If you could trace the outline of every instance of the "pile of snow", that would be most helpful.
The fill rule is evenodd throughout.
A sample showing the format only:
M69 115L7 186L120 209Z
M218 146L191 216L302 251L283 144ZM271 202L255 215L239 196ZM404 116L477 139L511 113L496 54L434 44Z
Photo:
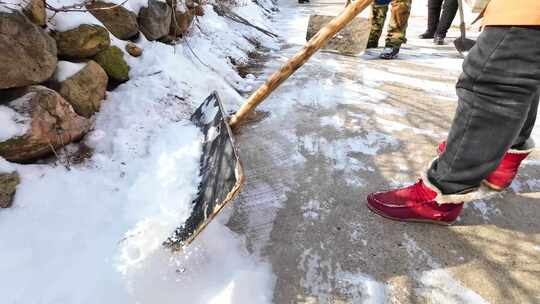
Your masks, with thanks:
M140 58L126 57L131 68L129 81L108 94L96 119L96 125L85 141L95 152L84 165L71 165L69 170L62 166L44 165L15 165L0 159L0 171L18 170L23 180L18 189L13 208L0 211L0 272L0 291L2 302L47 304L51 303L271 303L274 278L268 264L247 252L242 239L225 227L224 218L214 221L195 243L184 252L172 253L161 244L187 217L200 180L198 173L202 136L187 118L212 90L217 90L231 107L243 99L236 90L247 86L247 82L236 74L227 56L239 62L247 60L247 53L256 48L243 37L255 37L267 46L273 46L276 42L247 27L219 17L207 6L205 16L200 19L200 26L185 43L174 47L141 39L138 44L145 50ZM23 133L22 118L3 106L0 110L1 137ZM256 4L250 3L242 9L242 13L254 12L259 24L269 27L269 22ZM80 66L61 63L56 77L63 79L75 73ZM83 21L64 19L62 25L66 28Z

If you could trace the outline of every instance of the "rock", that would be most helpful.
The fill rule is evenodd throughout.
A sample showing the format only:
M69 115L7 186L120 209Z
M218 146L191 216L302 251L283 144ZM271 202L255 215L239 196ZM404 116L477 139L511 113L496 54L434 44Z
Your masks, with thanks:
M95 113L99 111L101 103L105 96L108 81L108 77L106 73L100 65L93 61L88 61L84 68L72 76L60 83L59 90L58 92L70 103L76 113L87 118L89 118Z
M42 29L38 26L30 21L26 16L18 12L12 13L8 13L0 12L0 89L15 88L40 83L50 78L54 72L57 62L57 50L55 41Z
M130 42L126 44L125 48L127 53L134 57L138 57L142 55L143 51L144 50L135 44L135 43Z
M156 40L165 36L169 33L170 26L172 17L172 10L170 6L166 3L155 0L148 0L148 7L142 8L139 13L138 19L139 25L141 31L147 39L151 41Z
M139 29L137 21L137 15L122 6L116 6L116 4L98 1L86 6L90 11L90 13L94 16L115 36L120 39L126 40L134 37L139 33Z
M124 54L122 50L115 46L112 46L107 49L103 51L96 55L94 59L105 71L111 80L118 82L123 82L129 80L129 71L130 69L124 59Z
M24 13L31 21L37 25L42 27L46 26L46 18L45 1L43 0L29 0L27 4L23 10Z
M192 9L195 16L200 16L198 17L204 16L204 10L203 6L197 6Z
M324 45L323 49L337 51L344 54L355 55L364 51L366 47L370 32L371 27L371 23L369 19L362 17L356 17L343 29ZM318 33L319 30L334 19L334 16L318 15L311 15L309 19L306 40L309 40Z
M177 37L182 36L184 36L188 31L191 24L193 20L194 16L190 9L185 12L181 12L175 11L174 16L176 17L172 19L170 29L170 35Z
M177 39L178 38L172 35L167 35L157 40L160 42L165 43L163 44L168 44L172 45L176 44Z
M74 29L63 32L57 32L52 35L56 39L58 50L58 56L61 57L71 59L84 59L89 58L108 48L110 44L110 39L108 31L101 26L84 24Z
M199 5L201 1L197 0L185 0L185 4L187 8L192 9Z
M20 182L20 178L17 172L11 173L0 173L0 208L8 208L12 206L12 205L16 190L16 188Z
M25 90L23 96L6 104L19 113L30 116L31 122L29 127L25 134L17 137L14 137L0 143L0 155L8 161L24 163L29 162L52 153L57 149L72 142L80 139L83 135L87 133L91 126L91 121L76 114L72 107L61 95L50 89L42 86L32 86Z

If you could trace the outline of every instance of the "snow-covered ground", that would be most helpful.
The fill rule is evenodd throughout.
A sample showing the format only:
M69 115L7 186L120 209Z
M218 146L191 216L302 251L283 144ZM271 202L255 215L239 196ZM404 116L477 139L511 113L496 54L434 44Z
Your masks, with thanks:
M85 163L66 167L62 165L16 165L0 159L0 172L17 170L22 178L13 207L0 212L0 302L8 304L113 303L270 303L274 278L268 264L247 252L240 237L225 227L223 222L215 221L194 245L185 252L172 253L161 245L174 229L186 219L199 182L199 160L201 152L201 133L188 120L190 113L215 89L229 105L236 106L242 98L236 91L246 91L249 84L236 73L229 58L239 62L247 61L249 52L256 49L245 37L254 38L267 47L275 47L275 41L250 28L218 16L210 6L205 6L205 17L199 17L192 33L183 44L171 46L142 39L137 43L145 50L141 58L126 57L131 68L129 81L108 94L97 117L94 129L84 142L94 150L93 156ZM2 105L0 111L0 140L25 132L27 120ZM62 13L53 18L56 29L65 30L86 22L100 23L88 13ZM247 1L238 12L264 28L272 25L262 8ZM79 65L60 61L56 77L62 79L77 71ZM51 1L54 6L70 4L74 1ZM122 47L124 42L111 37L113 43ZM129 1L128 4L139 5L141 1Z

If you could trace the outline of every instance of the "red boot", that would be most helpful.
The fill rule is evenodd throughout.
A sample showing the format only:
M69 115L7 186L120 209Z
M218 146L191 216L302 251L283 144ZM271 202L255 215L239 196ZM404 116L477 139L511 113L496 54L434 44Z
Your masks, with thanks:
M499 191L503 190L511 184L518 172L518 170L523 160L526 159L531 152L530 150L509 150L505 155L503 159L495 171L490 174L484 181L485 185L494 190Z
M532 151L533 150L516 150L510 149L504 156L501 162L497 168L484 180L484 184L490 188L494 190L499 191L503 190L509 186L517 174L519 168L523 160L527 158ZM443 153L446 147L446 141L445 141L438 145L438 153L441 154Z
M372 193L367 198L367 202L369 209L381 216L391 219L401 221L425 222L443 225L450 225L454 223L461 212L463 208L463 202L458 201L454 202L448 202L454 199L460 199L464 195L442 195L433 187L426 185L421 178L416 184L405 188L382 192Z

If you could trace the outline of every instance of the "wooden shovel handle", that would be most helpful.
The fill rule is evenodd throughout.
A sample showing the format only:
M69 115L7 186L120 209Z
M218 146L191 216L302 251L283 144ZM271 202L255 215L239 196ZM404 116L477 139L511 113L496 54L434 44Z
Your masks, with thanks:
M297 54L288 61L276 72L259 88L253 93L241 107L231 118L229 122L230 126L233 127L241 122L267 97L296 71L308 61L311 56L315 53L328 41L332 38L361 12L375 0L357 0L351 2L340 14L324 27L314 36L307 43Z

